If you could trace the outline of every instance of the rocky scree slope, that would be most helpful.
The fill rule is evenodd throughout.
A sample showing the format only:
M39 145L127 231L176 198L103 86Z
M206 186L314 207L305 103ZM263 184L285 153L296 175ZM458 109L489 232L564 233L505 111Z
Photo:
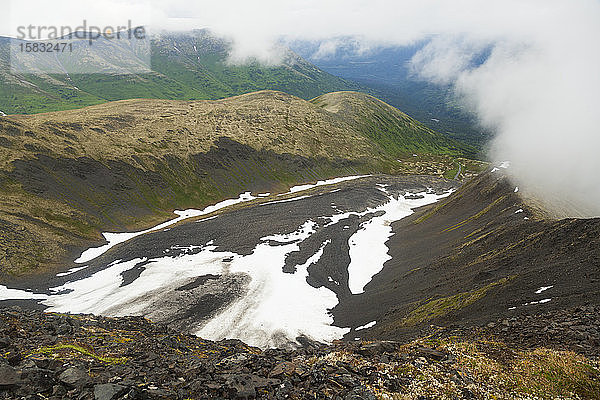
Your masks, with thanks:
M600 397L600 375L598 361L569 350L584 338L578 326L589 328L598 323L600 308L578 308L561 314L561 326L570 326L575 336L556 335L551 343L537 325L547 322L548 315L535 315L527 318L528 326L521 326L505 321L496 321L503 329L480 327L436 331L411 342L380 341L340 342L327 346L309 343L297 350L259 350L234 340L213 342L189 335L183 335L139 317L114 319L87 315L50 314L14 307L0 309L0 398L5 399L190 399L338 399L342 400L415 399L537 398L594 399ZM524 344L513 338L525 335L529 338Z

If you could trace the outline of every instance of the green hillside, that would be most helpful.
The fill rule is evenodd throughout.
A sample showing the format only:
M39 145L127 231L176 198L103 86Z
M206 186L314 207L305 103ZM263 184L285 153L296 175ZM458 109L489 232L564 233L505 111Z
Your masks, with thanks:
M227 64L230 43L216 38L205 31L195 31L190 34L156 36L152 39L151 50L152 72L144 74L41 74L14 74L10 72L10 51L8 38L0 38L0 111L9 114L24 114L71 109L110 101L135 98L148 98L184 100L218 99L264 89L283 91L305 99L309 99L330 91L354 89L357 85L324 72L290 51L285 49L283 64L271 67L252 62L242 65ZM109 44L100 41L92 46L86 46L81 58L98 64L111 62L104 55ZM123 52L122 56L111 54L112 59L127 58L127 49L110 47L112 51Z
M376 98L366 94L355 92L337 92L326 94L311 100L312 103L337 114L346 121L350 122L367 137L376 142L390 154L401 156L410 153L427 153L432 154L465 155L474 156L476 152L474 148L451 139L444 135L434 131L399 110Z

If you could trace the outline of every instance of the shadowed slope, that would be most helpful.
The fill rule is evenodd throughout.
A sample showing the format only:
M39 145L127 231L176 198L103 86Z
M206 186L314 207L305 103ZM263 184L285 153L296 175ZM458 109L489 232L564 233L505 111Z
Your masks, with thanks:
M392 258L383 269L366 287L365 293L340 304L334 311L338 327L377 320L377 325L367 332L361 332L361 337L394 338L413 335L432 324L436 325L486 323L500 318L563 309L577 305L599 304L600 296L597 286L600 281L600 219L579 219L547 220L536 217L537 212L527 206L504 175L498 171L486 173L468 183L445 201L393 224L395 235L387 242Z

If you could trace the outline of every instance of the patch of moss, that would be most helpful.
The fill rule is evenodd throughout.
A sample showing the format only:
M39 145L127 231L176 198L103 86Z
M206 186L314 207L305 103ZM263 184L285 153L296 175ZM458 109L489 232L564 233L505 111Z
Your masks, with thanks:
M416 224L419 224L427 220L446 206L448 203L447 201L443 201L438 204L432 209L428 212L417 219L412 223ZM464 194L466 189L462 188L461 189L461 190L453 195L454 201L458 201Z
M541 236L545 234L544 232L538 232L531 234L515 243L503 248L494 249L481 255L471 262L464 267L468 268L478 263L484 262L500 255L501 254L510 254L511 250L522 247L527 244L530 245L535 241Z
M118 364L125 363L128 359L125 357L109 357L101 356L96 354L92 351L80 346L72 344L59 344L54 346L43 347L33 351L27 356L32 356L38 354L50 354L54 356L58 353L65 351L72 350L83 355L93 358L101 362L109 364Z
M482 210L466 219L442 231L442 232L449 232L459 228L471 221L475 220L486 214L488 212L496 205L503 201L508 196L504 195L495 200L487 206Z
M436 318L442 317L453 311L459 310L472 304L483 297L488 291L495 287L505 284L511 278L503 278L498 281L489 284L481 288L475 290L433 300L431 300L417 307L406 317L400 322L404 326L414 326Z

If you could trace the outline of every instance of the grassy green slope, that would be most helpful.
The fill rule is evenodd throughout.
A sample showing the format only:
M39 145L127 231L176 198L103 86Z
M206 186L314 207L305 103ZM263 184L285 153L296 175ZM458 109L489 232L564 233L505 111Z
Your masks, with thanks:
M476 153L476 149L468 145L458 142L428 128L418 121L410 117L399 110L376 98L362 93L352 92L337 92L326 94L311 100L312 103L338 115L343 119L351 121L356 128L362 132L364 136L368 137L380 145L388 153L397 157L402 157L414 153L421 153L456 156L465 155L473 157Z

